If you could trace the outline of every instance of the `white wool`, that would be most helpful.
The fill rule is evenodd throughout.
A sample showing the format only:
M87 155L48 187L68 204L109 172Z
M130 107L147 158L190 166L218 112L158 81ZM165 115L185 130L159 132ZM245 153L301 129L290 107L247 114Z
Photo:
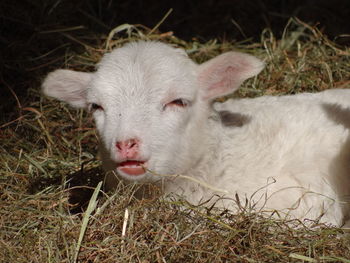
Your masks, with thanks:
M268 96L252 99L231 99L224 103L211 104L215 98L231 93L237 89L244 80L257 74L263 69L263 62L252 56L236 52L225 53L201 65L193 63L183 51L158 42L141 42L128 44L105 55L94 73L85 73L66 70L58 70L48 75L43 84L43 90L45 94L67 102L76 107L91 107L96 104L102 107L93 113L101 140L101 152L105 170L114 170L122 160L116 146L116 142L137 138L139 159L147 161L147 167L150 171L140 176L121 175L126 179L147 182L162 181L166 193L173 192L184 195L189 202L196 203L210 199L214 195L227 198L218 201L217 205L234 209L236 193L242 200L248 198L256 209L267 211L279 210L282 214L302 219L306 218L315 219L321 216L321 221L340 226L349 216L350 176L350 142L349 138L350 118L350 90L329 90L315 94L310 93L277 97ZM186 102L186 107L174 106L171 102L178 99ZM109 177L109 184L113 185L113 178ZM171 174L179 177L166 176Z

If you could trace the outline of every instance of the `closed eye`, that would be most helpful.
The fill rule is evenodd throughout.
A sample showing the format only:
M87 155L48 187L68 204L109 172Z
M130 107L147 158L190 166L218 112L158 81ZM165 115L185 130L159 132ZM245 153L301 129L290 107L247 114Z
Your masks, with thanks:
M94 112L98 110L104 110L102 106L98 104L94 103L91 103L89 106L89 110L92 112Z
M176 99L166 104L165 107L184 107L182 108L189 106L189 104L190 104L188 100L182 99Z

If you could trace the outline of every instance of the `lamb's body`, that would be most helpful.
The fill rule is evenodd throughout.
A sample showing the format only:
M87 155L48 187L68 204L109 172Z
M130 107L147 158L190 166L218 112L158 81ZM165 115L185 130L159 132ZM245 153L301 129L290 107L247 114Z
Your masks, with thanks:
M257 208L282 210L294 217L316 219L323 214L322 221L340 225L349 217L350 175L350 141L349 137L350 119L350 90L331 90L316 94L303 94L292 96L232 100L216 105L214 111L211 104L214 98L233 92L246 79L259 73L264 65L257 59L248 55L232 52L221 55L201 65L195 64L180 51L163 44L154 42L139 42L117 49L103 59L95 73L85 73L61 70L50 73L43 85L45 93L78 107L89 106L92 110L101 139L101 150L105 169L115 171L123 178L133 181L164 181L164 191L182 194L192 203L209 200L214 194L234 199L236 192L242 201L246 197ZM163 177L155 174L180 174L204 183L211 187L204 186L182 177ZM234 200L219 200L217 204L234 209ZM109 177L107 181L112 185L114 177Z
M233 197L237 192L241 199L247 198L258 205L254 208L266 210L276 209L298 218L310 218L314 219L325 213L321 220L338 225L343 223L343 215L349 211L350 181L350 139L349 135L350 119L350 110L345 108L349 107L350 95L350 90L329 90L324 92L315 94L302 94L291 96L275 97L267 96L254 99L246 99L230 100L225 103L215 105L216 109L244 115L248 117L243 126L219 125L217 118L211 118L208 123L210 124L208 139L205 143L207 151L198 164L186 174L199 180L231 194L215 193L221 196ZM190 183L185 179L178 179L173 182L169 181L164 188L168 192L182 192L193 203L210 199L215 192L208 188ZM234 208L236 205L234 201L228 199L222 202L224 206Z

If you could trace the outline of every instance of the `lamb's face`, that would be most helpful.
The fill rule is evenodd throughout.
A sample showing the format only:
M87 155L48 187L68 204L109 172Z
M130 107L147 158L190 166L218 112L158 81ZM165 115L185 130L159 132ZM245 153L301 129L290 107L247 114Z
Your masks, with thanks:
M181 173L185 171L194 158L190 151L193 147L192 134L195 129L198 137L202 131L195 128L199 118L206 117L206 111L198 109L204 105L198 98L198 92L195 71L197 66L183 52L163 45L155 46L151 49L132 45L127 49L118 49L104 57L92 79L87 94L87 104L95 119L97 128L104 148L104 153L108 160L108 169L116 169L119 174L127 179L142 180L153 178L152 172L160 174Z
M233 92L246 79L259 73L264 66L258 59L245 54L234 52L225 53L201 65L197 65L190 60L183 51L158 42L141 42L129 44L106 55L100 63L96 72L92 73L77 72L69 70L57 70L49 74L42 85L45 94L67 102L75 107L83 107L88 108L95 118L97 129L100 135L102 143L102 158L106 168L110 170L116 170L121 176L130 180L140 180L145 181L159 178L154 174L174 174L186 172L201 156L204 145L207 120L210 113L210 103L215 98Z

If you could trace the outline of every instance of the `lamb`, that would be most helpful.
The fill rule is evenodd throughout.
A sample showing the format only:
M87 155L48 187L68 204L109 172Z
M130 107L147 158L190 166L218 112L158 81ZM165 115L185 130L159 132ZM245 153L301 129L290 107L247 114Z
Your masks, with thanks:
M87 108L93 115L101 141L100 148L104 170L116 172L120 178L134 182L161 182L165 193L173 192L184 196L193 204L212 199L219 206L235 210L234 196L249 199L257 210L268 211L276 210L289 217L303 219L316 219L341 227L349 218L350 172L350 90L329 90L314 94L309 93L287 96L267 96L251 99L231 99L223 103L212 102L217 98L235 92L246 79L257 75L264 67L264 63L251 55L235 52L224 53L200 65L193 62L184 51L163 43L151 41L140 41L127 44L104 55L95 72L89 73L60 69L48 74L42 85L43 93L79 108ZM106 184L112 187L116 179L110 175Z

